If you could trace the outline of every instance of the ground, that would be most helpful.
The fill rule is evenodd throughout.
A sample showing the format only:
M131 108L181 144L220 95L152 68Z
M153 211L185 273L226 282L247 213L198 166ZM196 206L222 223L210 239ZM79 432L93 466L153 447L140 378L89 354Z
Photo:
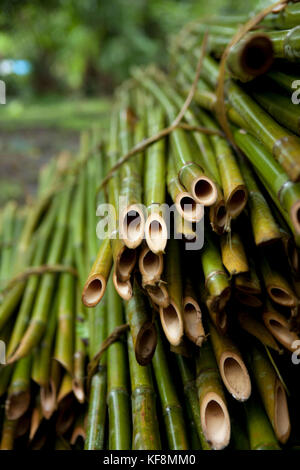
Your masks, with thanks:
M75 153L78 149L80 131L96 125L100 130L107 131L108 125L109 99L63 99L57 98L55 99L33 102L28 105L13 100L7 104L0 107L0 207L9 199L15 199L21 203L28 197L33 197L35 192L39 169L53 156L64 150L68 150Z

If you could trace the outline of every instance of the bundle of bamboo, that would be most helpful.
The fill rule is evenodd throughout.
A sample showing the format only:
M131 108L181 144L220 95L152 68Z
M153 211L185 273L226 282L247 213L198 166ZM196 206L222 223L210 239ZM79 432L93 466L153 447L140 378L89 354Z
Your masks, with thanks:
M290 420L288 404L293 403L294 389L289 398L279 369L287 370L284 379L293 385L291 367L285 367L299 344L300 220L300 167L299 114L287 96L295 77L283 63L299 61L300 10L296 2L268 15L261 14L239 29L239 25L248 19L237 17L214 18L188 26L170 45L172 64L170 76L153 67L132 70L132 78L118 89L111 116L109 137L100 142L98 129L83 133L77 159L62 154L41 171L36 203L25 209L10 201L0 212L0 345L6 345L6 361L0 361L1 449L23 448L151 450L222 449L228 445L237 449L279 449L299 434ZM109 203L108 225L103 233L97 232L96 206ZM221 99L223 87L226 100Z

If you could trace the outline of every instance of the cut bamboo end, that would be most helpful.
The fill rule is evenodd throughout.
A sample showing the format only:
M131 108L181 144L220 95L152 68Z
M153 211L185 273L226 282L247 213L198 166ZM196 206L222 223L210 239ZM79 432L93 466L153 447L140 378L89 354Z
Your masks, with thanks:
M241 66L245 73L250 75L253 77L263 74L269 69L273 62L273 49L271 40L267 36L263 34L255 34L254 36L250 37L248 41L246 41L240 55L240 62Z
M157 343L157 332L154 323L149 321L144 324L140 330L137 336L135 346L135 354L137 362L141 365L144 366L150 363L155 352L156 347Z
M122 281L118 278L116 271L117 270L114 270L113 275L113 282L116 290L121 298L125 300L129 300L132 296L132 286L130 280Z
M218 194L217 188L215 184L210 178L204 176L200 176L202 177L195 178L191 185L191 189L192 195L197 202L205 206L210 206L214 204L217 200Z
M145 246L141 251L139 259L139 269L142 275L143 285L155 285L155 283L159 281L163 270L163 254L156 254L150 250L149 246Z
M76 398L79 402L80 403L84 403L85 399L84 387L83 384L82 380L81 380L74 378L72 382L72 384L73 392Z
M226 404L220 396L213 392L209 392L203 399L201 405L200 413L202 428L207 442L211 445L214 450L220 450L224 448L229 444L231 431L230 419Z
M227 210L229 215L233 218L237 217L243 210L246 206L248 197L247 196L247 191L245 187L241 185L235 188L231 193L228 199L226 204Z
M298 335L294 332L290 330L289 322L285 318L285 317L278 312L272 311L268 311L263 313L263 320L266 327L271 333L277 341L290 351L294 353L295 349L293 346L294 341L300 340L299 339Z
M221 333L224 334L226 333L228 326L228 316L225 310L220 310L216 315L216 326Z
M190 193L186 192L182 192L177 195L175 201L175 205L178 212L182 218L190 222L196 222L201 220L204 214L204 210L202 205L197 203Z
M171 300L169 305L166 307L160 307L160 317L162 326L166 336L169 342L174 346L178 346L180 343L184 333L183 329L183 325L182 316L180 311L177 305Z
M220 371L224 384L229 392L235 399L240 401L244 401L248 399L251 393L251 383L249 375L246 367L242 359L236 353L232 352L224 352L220 359Z
M6 401L5 406L6 415L9 420L16 420L23 416L24 414L27 410L30 404L30 393L28 390L9 396L8 397Z
M223 200L218 203L220 204L216 204L213 209L214 211L214 224L216 227L218 232L221 234L224 232L225 227L228 217L227 210L224 202Z
M137 247L142 243L144 236L145 224L145 220L143 212L139 205L133 204L126 208L123 213L120 217L120 234L123 239L125 244L128 248L133 249Z
M200 308L198 303L193 298L188 296L184 298L183 303L183 313L184 329L187 336L190 340L200 347L205 339L205 333L202 322L202 316Z
M167 289L163 284L158 285L158 284L154 286L147 286L146 289L149 296L154 303L155 304L159 306L164 308L168 306L169 304L169 297Z
M49 383L47 386L42 386L40 390L40 392L41 406L43 415L47 420L51 418L52 415L56 409L57 405L56 398L56 386L55 386L53 381L51 379Z
M137 257L137 255L136 250L123 246L123 247L119 254L116 262L118 277L121 281L127 281L130 277L136 263Z
M290 213L291 220L297 234L300 234L300 199L293 204L291 208Z
M42 420L42 417L39 409L35 408L32 413L31 421L30 425L29 440L32 441L36 434Z
M242 291L238 291L238 289L235 293L235 297L238 302L244 305L254 308L258 308L262 306L263 304L260 298L259 298L254 295Z
M101 300L105 292L106 286L106 280L103 275L95 274L88 279L84 286L82 294L82 301L86 307L93 307L97 305Z
M295 307L297 302L296 303L296 298L286 289L282 286L276 285L270 285L266 287L269 295L273 301L280 305L288 307Z
M286 394L282 384L278 379L276 379L275 392L275 405L274 428L275 434L277 438L282 444L286 443L289 437L291 429L290 420L287 402Z
M150 250L154 253L158 254L164 252L167 242L168 236L168 232L166 223L163 217L157 213L153 213L148 216L145 225L145 236L147 244Z

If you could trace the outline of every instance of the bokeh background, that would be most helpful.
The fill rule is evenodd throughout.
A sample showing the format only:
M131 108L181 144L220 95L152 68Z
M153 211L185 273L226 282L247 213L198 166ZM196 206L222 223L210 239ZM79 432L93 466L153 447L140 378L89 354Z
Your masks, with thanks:
M0 206L9 198L20 200L33 196L38 169L52 156L64 149L76 152L80 131L96 123L104 133L107 129L111 96L115 87L129 75L130 67L155 62L165 67L168 60L168 38L179 31L184 24L199 17L216 14L242 14L259 9L272 2L264 0L149 0L0 0L0 78L6 83L6 105L0 105Z

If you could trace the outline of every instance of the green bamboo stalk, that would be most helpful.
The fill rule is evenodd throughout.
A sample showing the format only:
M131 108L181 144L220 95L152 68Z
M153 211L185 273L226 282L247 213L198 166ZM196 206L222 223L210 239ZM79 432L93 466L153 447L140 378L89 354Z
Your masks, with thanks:
M198 396L201 422L204 436L209 446L217 450L222 449L228 445L230 440L230 420L228 412L224 393L215 358L209 341L206 341L198 351L196 358L196 367L197 373L196 384Z
M144 234L145 217L141 206L142 200L142 176L144 155L141 153L136 155L121 166L121 186L120 195L124 200L120 214L120 234L123 238L126 246L131 249L137 248L141 244ZM144 139L146 134L145 121L145 109L143 97L140 91L136 91L135 102L135 116L131 115L129 96L124 94L121 95L121 102L119 118L120 128L120 149L123 155L128 153L133 143L137 144Z
M292 88L293 90L292 84L298 79L297 75L293 75L289 73L286 73L278 69L274 68L273 70L273 68L265 75L270 79L289 93L291 93Z
M12 243L15 243L14 236L14 224L17 208L17 204L13 201L9 201L6 205L3 210L2 219L2 241L3 245L1 250L0 279L0 287L4 288L10 277L12 269L12 258L13 248Z
M300 22L300 9L298 3L290 3L284 7L286 8L281 9L279 12L275 13L275 12L270 14L263 20L262 24L276 29L289 29L298 26Z
M109 450L127 450L131 448L131 434L128 428L130 425L130 407L128 389L127 366L126 351L124 343L120 340L111 344L107 352L107 398L109 422ZM114 329L124 323L122 307L122 303L120 298L114 289L112 279L110 279L108 285L108 310L110 313L108 316L108 334L111 334Z
M200 415L200 410L194 373L191 368L191 364L187 359L180 355L176 354L177 363L180 371L181 379L183 383L184 392L186 400L187 401L192 413L192 417L197 431L202 450L211 450L211 446L210 446L205 437L202 427Z
M209 330L211 337L211 341L216 359L223 382L229 393L238 401L244 401L248 399L251 393L251 384L249 375L246 367L240 352L236 346L231 340L228 335L223 335L218 332L211 322L209 322Z
M172 380L169 366L160 334L158 334L158 344L152 361L159 395L163 412L163 416L165 425L165 429L167 436L168 445L171 450L187 450L188 446L187 435L184 422L183 411Z
M213 235L207 229L206 233L204 246L201 252L201 262L205 280L205 288L208 295L206 302L210 314L217 314L211 317L216 324L217 328L221 326L218 320L218 314L223 311L231 295L231 289L228 277L221 260L221 256L217 242Z
M245 182L247 187L249 196L248 201L250 212L251 225L255 243L258 246L270 243L280 238L281 236L279 228L274 218L271 210L264 196L258 186L254 174L246 160L242 155L239 159L239 165Z
M16 364L11 380L8 390L6 402L5 406L7 418L16 420L22 416L27 410L29 406L30 402L31 395L30 388L30 382L32 362L32 355L28 355L28 356L22 359Z
M26 285L17 318L9 341L7 351L8 356L11 356L17 347L22 338L24 332L28 326L35 298L41 281L41 277L37 275L32 275L28 280ZM36 250L33 258L32 265L37 266L41 265L44 261L47 253L47 251L53 231L58 211L59 197L49 209L44 221L37 234L37 239Z
M126 320L129 325L132 338L136 361L141 365L145 366L151 361L156 349L157 339L157 334L155 326L149 314L149 307L146 302L146 298L135 280L133 287L133 295L131 299L125 303Z
M228 84L226 91L230 102L236 110L247 122L248 127L255 137L259 139L287 173L292 181L297 181L300 177L300 140L295 136L290 134L284 129L270 116L248 95L237 85L231 81Z
M73 275L69 273L62 273L59 278L57 295L58 297L58 306L57 329L54 351L54 357L71 376L73 373L73 363L74 345L75 323L74 313L75 299L75 280ZM71 266L73 263L73 251L72 234L70 230L67 236L67 241L65 249L65 253L63 259L63 264Z
M255 399L252 395L244 405L246 414L247 428L250 446L250 450L280 450L280 446L279 446L270 423L260 403L259 397L255 396Z
M215 186L211 180L205 174L204 170L198 165L197 160L192 150L188 136L183 129L175 128L170 136L173 153L174 165L180 181L187 191L191 193L198 203L209 206L215 203L217 196L217 191ZM137 79L143 87L147 89L160 103L165 110L170 124L176 117L176 108L157 83L149 77L134 70L133 74L135 79Z
M161 140L149 147L145 153L144 182L144 203L147 209L147 218L145 224L145 238L150 249L155 253L159 253L164 252L167 241L167 227L164 218L164 211L162 206L165 202L166 159L166 143L165 138ZM148 136L154 135L164 128L165 116L162 108L153 105L147 112Z
M290 425L289 414L287 404L286 394L282 384L279 379L272 365L264 352L259 348L253 345L251 352L251 369L260 395L266 412L273 428L275 435L279 442L284 443L287 441L290 433Z
M6 416L2 427L1 441L0 446L0 450L13 450L14 446L15 437L17 424L17 420L9 420Z
M9 359L9 362L13 362L27 355L39 342L45 330L47 321L52 294L55 286L55 274L51 273L46 273L41 280L39 290L34 305L31 318L28 326L17 349ZM62 193L62 197L56 224L55 233L50 246L47 261L48 264L57 264L61 257L66 231L66 220L68 220L68 213L72 192L72 187L68 185L68 188Z
M300 135L300 120L299 113L297 107L291 100L291 96L286 96L270 90L254 90L252 93L255 99L275 120L281 124L286 128L292 131L296 134ZM289 91L292 92L292 86Z
M57 326L58 302L58 298L56 297L53 302L51 307L51 311L49 316L48 325L44 335L40 343L37 348L33 352L33 362L32 366L31 377L40 387L44 387L48 386L50 379L51 368L51 364L54 341L55 333Z
M300 233L299 223L297 219L298 215L298 210L300 205L299 201L300 197L300 185L297 183L292 183L288 176L279 164L275 161L270 153L254 138L247 133L239 131L235 131L234 134L235 141L246 155L253 165L261 178L262 177L270 191L274 202L279 201L280 205L292 223L296 231Z
M156 409L156 405L155 394L153 386L150 365L142 367L136 361L132 335L128 333L128 347L130 371L131 383L132 420L133 425L132 440L132 446L133 450L160 450L161 446Z
M169 241L167 248L166 263L166 279L169 298L169 305L166 307L160 307L160 318L162 327L167 338L170 343L175 346L178 346L184 334L183 317L183 297L181 279L180 254L178 241L171 238Z
M86 348L85 341L88 336L88 331L86 317L86 313L82 304L81 299L81 294L78 281L77 283L76 294L76 308L75 331L75 338L73 358L73 391L77 399L81 403L83 403L85 399L85 389L84 391L85 373Z

